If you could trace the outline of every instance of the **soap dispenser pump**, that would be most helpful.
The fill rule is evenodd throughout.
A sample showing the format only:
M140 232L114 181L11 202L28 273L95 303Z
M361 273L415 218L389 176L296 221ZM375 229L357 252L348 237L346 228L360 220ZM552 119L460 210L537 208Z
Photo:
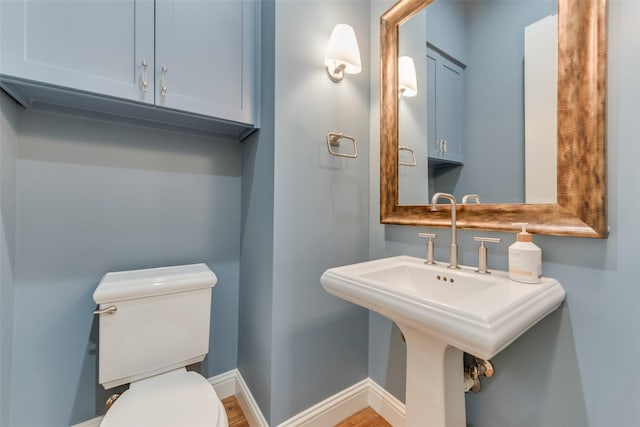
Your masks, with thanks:
M511 225L523 227L521 232L517 233L517 241L511 245L508 250L509 260L509 275L512 280L525 283L540 283L542 275L541 250L537 245L533 243L531 234L526 231L527 223L514 223Z

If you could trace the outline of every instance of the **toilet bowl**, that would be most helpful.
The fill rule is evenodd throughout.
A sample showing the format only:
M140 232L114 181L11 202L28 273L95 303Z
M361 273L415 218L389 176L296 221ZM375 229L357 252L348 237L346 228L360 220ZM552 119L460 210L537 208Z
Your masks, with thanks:
M95 313L100 316L99 339L99 381L106 389L129 383L129 389L114 402L102 420L100 427L228 427L226 412L212 385L200 374L186 370L186 366L203 360L209 349L209 334L211 299L211 288L218 282L215 274L204 264L191 265L109 273L104 276L94 293L94 299L99 306Z

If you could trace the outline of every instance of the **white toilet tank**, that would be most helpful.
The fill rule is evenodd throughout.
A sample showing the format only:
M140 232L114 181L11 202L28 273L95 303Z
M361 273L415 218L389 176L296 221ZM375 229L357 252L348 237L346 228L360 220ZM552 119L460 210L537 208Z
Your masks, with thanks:
M100 314L99 337L99 382L107 389L202 361L208 352L211 302L211 288L217 283L217 276L204 264L188 265L109 273L103 277L93 295L95 301L104 313Z

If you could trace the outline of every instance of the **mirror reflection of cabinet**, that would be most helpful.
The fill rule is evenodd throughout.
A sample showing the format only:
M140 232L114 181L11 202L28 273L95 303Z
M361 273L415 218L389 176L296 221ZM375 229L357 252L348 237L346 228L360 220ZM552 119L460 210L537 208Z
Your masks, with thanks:
M429 163L434 167L461 165L463 161L463 130L464 114L464 65L456 61L445 53L432 46L427 46L427 107L428 149Z

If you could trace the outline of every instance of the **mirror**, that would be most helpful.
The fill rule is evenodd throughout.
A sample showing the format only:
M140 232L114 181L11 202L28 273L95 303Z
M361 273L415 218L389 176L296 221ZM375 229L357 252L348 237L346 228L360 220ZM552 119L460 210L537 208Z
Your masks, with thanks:
M518 1L492 0L436 0L399 27L399 56L413 58L420 89L405 97L401 90L398 108L399 144L412 149L417 159L416 165L407 165L408 152L399 152L399 205L428 204L435 192L451 193L460 201L465 194L481 193L483 203L556 203L556 171L557 87L557 0ZM403 62L399 61L399 76L402 83Z
M558 5L558 56L556 201L538 204L514 203L514 198L507 196L508 203L490 203L458 205L458 227L463 228L502 231L512 231L511 222L527 221L530 229L534 233L602 238L607 236L606 215L606 144L605 140L606 42L606 0L559 0ZM402 205L399 199L399 161L405 164L404 149L408 144L399 139L399 103L404 100L398 97L398 80L399 28L429 5L432 0L401 0L381 16L381 194L381 223L446 227L451 224L447 205L432 213L427 205ZM512 163L522 168L523 157L519 159L500 158L497 165L480 164L485 170L485 176L500 176L500 172ZM488 179L478 179L476 183L495 189ZM477 188L473 192L483 195L483 188ZM435 52L442 54L445 49L440 48Z

